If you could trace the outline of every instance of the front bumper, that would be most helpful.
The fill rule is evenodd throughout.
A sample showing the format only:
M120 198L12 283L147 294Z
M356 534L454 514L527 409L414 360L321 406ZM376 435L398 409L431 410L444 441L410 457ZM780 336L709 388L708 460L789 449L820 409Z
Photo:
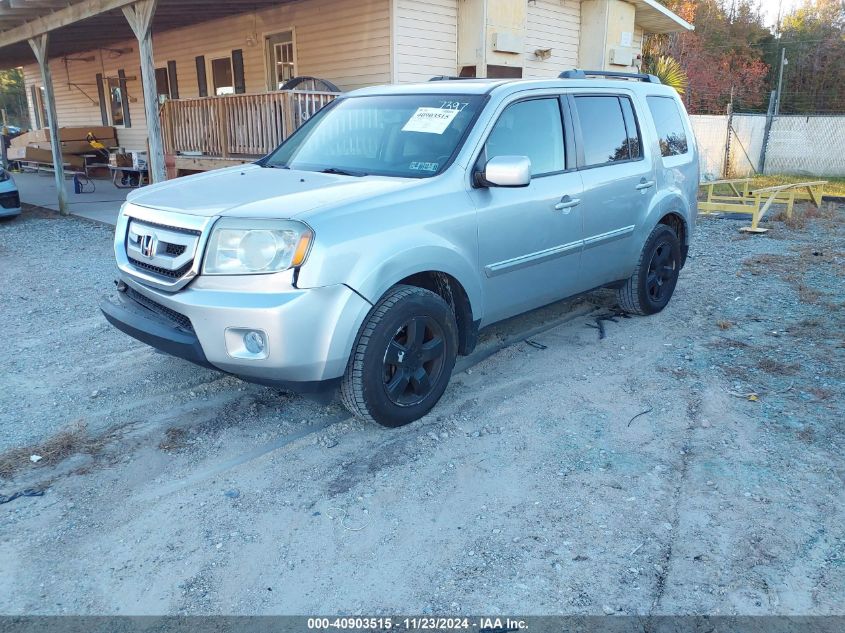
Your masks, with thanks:
M106 318L113 326L136 339L164 352L206 367L213 367L207 360L196 335L175 327L173 323L151 311L121 292L114 298L104 297L100 303L100 308Z
M215 368L253 382L276 385L302 392L317 391L338 381L343 374L357 333L372 305L347 287L339 285L303 290L291 286L271 293L248 288L257 280L244 280L245 289L237 288L234 277L225 281L225 287L214 286L222 280L209 280L204 288L201 277L187 288L172 294L150 288L129 278L123 278L128 290L113 299L103 299L100 307L109 322L131 336L167 353L201 365ZM266 333L268 356L262 359L249 359L233 356L227 345L226 331L230 328L253 329Z
M12 180L0 182L0 217L19 215L22 212L19 194Z

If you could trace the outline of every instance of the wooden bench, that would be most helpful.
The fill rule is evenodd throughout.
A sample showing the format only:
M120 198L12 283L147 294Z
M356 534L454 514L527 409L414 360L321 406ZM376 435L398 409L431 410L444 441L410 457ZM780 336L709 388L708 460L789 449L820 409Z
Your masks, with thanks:
M699 185L707 188L707 199L698 203L699 214L736 213L752 215L752 222L750 226L741 228L740 232L763 233L769 230L758 226L772 204L785 204L787 218L792 218L794 204L796 200L812 201L817 207L821 204L824 186L828 181L812 181L788 184L752 189L752 179L732 179L704 182ZM731 190L731 194L720 194L713 191L716 186L726 186Z

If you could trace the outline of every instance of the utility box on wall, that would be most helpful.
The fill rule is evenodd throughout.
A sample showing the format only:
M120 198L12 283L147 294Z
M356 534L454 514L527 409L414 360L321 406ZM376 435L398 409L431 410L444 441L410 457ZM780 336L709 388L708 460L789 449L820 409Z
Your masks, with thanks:
M608 61L610 65L629 67L633 65L634 59L633 53L630 47L611 47Z
M635 25L636 9L634 5L622 0L584 0L581 4L581 27L579 51L579 67L587 69L600 70L634 71L638 58L641 54L642 30Z
M463 76L490 77L522 77L525 54L525 42L527 18L527 2L523 0L462 0L458 6L458 65Z

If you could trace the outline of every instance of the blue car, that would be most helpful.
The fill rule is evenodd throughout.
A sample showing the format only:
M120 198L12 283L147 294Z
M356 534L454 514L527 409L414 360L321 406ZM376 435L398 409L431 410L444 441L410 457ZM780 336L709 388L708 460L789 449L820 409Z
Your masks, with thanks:
M0 167L0 217L16 216L22 212L19 193L14 180L9 172Z

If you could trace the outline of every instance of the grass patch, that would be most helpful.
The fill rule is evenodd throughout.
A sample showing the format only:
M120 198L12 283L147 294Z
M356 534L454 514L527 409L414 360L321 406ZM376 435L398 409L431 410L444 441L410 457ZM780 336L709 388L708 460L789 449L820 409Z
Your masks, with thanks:
M774 175L759 175L751 178L751 189L756 189L787 184L825 180L829 182L824 188L824 195L829 196L845 197L845 178L841 177L835 177L780 174ZM731 195L732 191L728 185L719 185L714 188L714 193L722 195Z
M819 180L825 180L829 182L824 188L824 195L841 197L845 197L845 178L840 177L814 176L781 174L773 175L758 176L753 179L753 188L767 187L802 182L809 182Z
M85 423L78 422L71 427L40 444L13 449L0 454L0 478L9 479L24 468L54 465L74 454L85 454L93 456L99 454L110 440L110 436L93 437L88 433ZM36 462L30 461L33 455L40 456L40 460Z
M176 427L171 427L166 430L165 435L159 444L159 449L166 452L175 452L185 448L188 444L188 440L187 433L184 429Z
M767 373L774 375L793 375L797 373L800 368L798 364L786 364L771 358L764 358L757 363L758 368Z

